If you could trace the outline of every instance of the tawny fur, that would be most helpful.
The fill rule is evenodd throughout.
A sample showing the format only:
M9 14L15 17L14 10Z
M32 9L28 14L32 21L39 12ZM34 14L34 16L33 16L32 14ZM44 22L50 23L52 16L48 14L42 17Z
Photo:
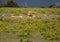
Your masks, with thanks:
M28 16L30 17L34 16L33 15L32 11L28 11Z

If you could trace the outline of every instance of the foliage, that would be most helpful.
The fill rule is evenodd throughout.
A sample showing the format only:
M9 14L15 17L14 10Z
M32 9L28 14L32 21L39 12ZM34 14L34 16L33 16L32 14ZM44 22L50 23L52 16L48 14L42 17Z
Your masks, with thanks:
M9 19L1 21L0 22L0 32L5 32L12 33L16 34L19 38L23 40L28 38L34 35L34 32L36 35L36 32L40 34L42 36L43 36L44 39L49 40L60 40L60 29L59 31L60 27L60 20L46 20L40 19L36 18L38 19L21 19L17 20L19 19L16 20L12 19L14 20L10 19Z
M15 15L24 14L28 14L26 13L30 10L32 10L33 13L38 14L60 14L60 8L10 8L6 7L8 8L0 8L0 13L10 13Z
M20 39L19 42L33 42L33 39L31 40L28 38L33 38L34 35L35 37L38 33L39 36L37 36L38 39L40 35L43 37L40 39L51 40L51 41L54 40L59 41L60 39L60 19L53 19L49 20L45 19L47 20L43 19L40 19L36 17L35 19L17 19L7 18L5 19L4 17L2 21L0 18L0 32L6 32L16 34L19 38ZM22 9L16 8L18 9L14 8L10 9L12 8L1 8L0 11L0 13L4 12L4 13L8 12L9 13L17 13L15 14L20 13L18 14L23 13L25 13L25 15L28 10L28 8L22 8L24 9L20 8ZM60 9L55 9L56 8L52 9L44 9L46 8L42 9L36 8L38 9L34 8L32 10L30 7L29 9L30 11L30 8L34 13L35 11L39 13L39 12L44 13L47 11L49 14L50 12L59 14L58 12L60 12L59 10L60 10ZM1 12L1 10L2 10L2 11ZM14 11L13 12L13 10L14 10ZM48 12L48 10L49 10L49 11ZM54 12L52 12L52 11L53 11ZM55 11L56 11L57 12L55 12Z
M17 3L15 2L12 1L14 0L9 0L6 5L3 6L6 7L18 7Z

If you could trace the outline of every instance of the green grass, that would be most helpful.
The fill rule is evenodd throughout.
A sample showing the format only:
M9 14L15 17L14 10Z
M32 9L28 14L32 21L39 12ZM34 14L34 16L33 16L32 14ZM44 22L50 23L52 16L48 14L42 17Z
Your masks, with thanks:
M47 20L47 19L39 19L39 18L36 18L36 19L11 19L11 18L7 18L7 19L0 19L0 32L7 32L7 33L12 33L18 36L17 37L19 37L19 42L33 42L33 40L35 40L35 42L38 41L36 40L37 38L40 38L41 37L41 39L50 40L48 42L51 41L52 42L52 41L55 41L57 42L60 41L60 19L51 19L51 20ZM0 13L14 13L14 14L18 14L18 15L22 13L27 14L27 12L28 10L32 10L34 12L36 11L37 13L42 13L45 14L46 11L48 14L60 14L60 11L59 11L60 9L52 8L51 10L50 8L44 8L42 9L42 8L33 8L33 9L32 8L29 8L29 9L28 8L0 8ZM32 38L32 40L30 40ZM37 35L37 34L39 34ZM34 37L36 37L34 38ZM49 10L49 11L48 10ZM39 35L39 36L38 35ZM36 38L36 39L35 38ZM39 39L40 40L40 39ZM40 41L39 42L40 42Z
M52 20L48 20L38 19L16 19L18 20L6 19L8 20L4 20L0 21L0 32L6 32L16 34L20 39L24 39L23 40L33 36L38 33L42 36L43 39L50 40L54 40L59 41L60 39L60 20L55 20L57 19ZM35 33L35 34L34 35L34 33ZM39 37L38 36L38 38L39 38Z
M0 42L17 42L19 40L17 36L15 34L4 32L0 32Z
M33 10L31 11L37 14L60 14L60 8L0 8L0 13L10 13L18 15L21 14L28 14L26 13L30 10Z

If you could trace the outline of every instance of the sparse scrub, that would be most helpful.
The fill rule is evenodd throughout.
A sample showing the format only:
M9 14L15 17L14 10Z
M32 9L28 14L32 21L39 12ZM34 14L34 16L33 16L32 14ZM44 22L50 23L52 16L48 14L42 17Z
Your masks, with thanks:
M53 41L56 40L56 41L60 41L60 19L58 18L58 19L51 19L51 20L47 20L48 19L34 18L34 19L11 19L11 18L4 18L3 21L2 20L0 20L0 32L8 32L8 33L13 33L13 34L16 34L19 39L19 41L18 42L34 42L32 40L34 40L34 38L33 37L35 37L38 34L42 36L42 38L41 39L43 38L43 39L45 39L45 40ZM5 12L6 13L7 12L8 13L18 14L19 15L21 14L24 13L24 14L27 14L27 12L31 9L33 12L40 13L40 14L42 13L45 14L45 12L47 12L47 14L60 14L60 13L57 12L60 12L60 11L57 10L60 10L60 9L56 9L56 8L48 9L48 8L47 9L44 8L44 9L40 9L40 8L38 8L36 9L36 8L34 8L32 9L30 8L28 9L28 8L22 8L20 9L18 8L16 9L16 8L13 8L11 9L11 8L0 8L0 10L2 10L2 11L0 11L0 14L2 12L4 13ZM32 40L30 41L30 38L32 38ZM50 11L53 10L53 12ZM37 38L40 38L37 36ZM25 11L25 10L27 10ZM42 11L44 11L42 12ZM57 11L55 12L55 11ZM41 40L39 39L39 40ZM49 11L49 12L48 11ZM25 40L26 39L26 40ZM36 39L35 39L36 40ZM25 40L25 41L24 40Z
M23 14L27 14L28 11L31 10L35 13L40 14L60 14L60 8L32 8L34 9L30 8L0 8L0 13L11 13L15 15Z

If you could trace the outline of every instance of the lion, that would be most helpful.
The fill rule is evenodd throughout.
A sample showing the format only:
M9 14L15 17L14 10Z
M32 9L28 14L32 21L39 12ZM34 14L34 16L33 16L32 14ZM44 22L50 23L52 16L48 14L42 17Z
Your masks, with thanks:
M34 16L33 15L32 11L28 11L28 16L30 17Z

